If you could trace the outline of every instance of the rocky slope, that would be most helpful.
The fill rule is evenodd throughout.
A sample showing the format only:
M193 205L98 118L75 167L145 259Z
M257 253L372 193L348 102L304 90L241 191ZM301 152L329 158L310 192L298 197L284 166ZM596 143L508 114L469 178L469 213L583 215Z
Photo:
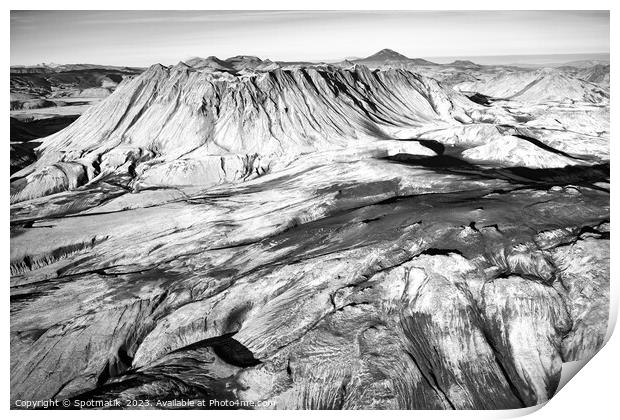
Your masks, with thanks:
M610 85L610 64L594 64L590 66L578 67L567 66L561 67L563 71L583 80L600 85L609 89Z
M11 110L61 106L66 105L62 102L62 98L100 98L107 97L118 85L125 78L129 78L141 73L144 69L136 68L92 65L86 64L76 64L72 65L63 65L15 66L10 68L10 90L11 94L10 101Z
M609 295L609 105L606 97L566 94L571 100L503 100L480 104L432 79L401 69L373 71L359 64L345 69L324 65L256 70L213 71L234 61L212 59L203 67L198 61L170 67L154 66L138 77L121 84L115 92L68 127L41 140L36 162L11 176L11 402L21 399L120 400L127 409L129 400L142 400L153 406L176 399L266 403L258 408L355 409L505 409L536 405L553 397L565 362L593 357L606 337Z
M458 84L455 88L460 91L478 92L491 97L514 100L529 103L539 103L549 101L573 101L597 103L608 101L609 97L609 91L593 83L573 77L559 70L553 69L541 69L533 71L515 71L501 72L481 81Z
M14 202L65 190L111 174L126 173L133 177L132 186L210 184L250 178L270 170L273 165L284 164L297 155L316 151L368 145L372 142L392 138L390 131L395 127L436 127L470 120L462 108L467 98L441 89L436 82L404 71L373 72L362 66L349 71L330 68L312 68L287 71L279 69L265 73L221 79L218 75L197 71L183 64L172 67L153 66L141 76L123 85L107 100L88 111L68 128L45 139L36 152L42 156L35 164L15 174Z
M141 76L125 84L110 98L87 112L68 128L45 139L36 152L41 156L36 163L16 173L12 185L12 200L16 202L39 197L87 184L111 175L125 175L132 179L127 186L134 189L158 185L205 185L249 179L287 164L298 155L319 151L376 145L378 140L408 140L441 128L467 135L472 123L514 124L520 117L498 108L490 111L432 80L404 70L372 71L361 65L348 70L325 66L286 70L282 69L236 76L199 71L182 63L173 67L153 66ZM507 140L462 154L479 162L500 160L506 164L523 164L526 158L512 156L515 143L524 144L522 139ZM549 158L535 159L535 167L554 167L584 163L576 157L538 144L528 146L530 155L550 153ZM490 139L472 139L468 142L474 146L486 144ZM609 127L603 126L596 134L606 136ZM422 145L421 154L430 152Z

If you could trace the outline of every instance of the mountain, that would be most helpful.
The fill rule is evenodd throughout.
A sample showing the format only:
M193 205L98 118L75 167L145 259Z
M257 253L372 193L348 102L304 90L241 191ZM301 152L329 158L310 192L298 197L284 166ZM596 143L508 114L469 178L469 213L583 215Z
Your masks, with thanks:
M610 139L609 101L599 87L571 75L491 67L421 66L414 73L398 63L372 69L360 64L275 63L246 55L225 59L191 59L169 67L156 64L140 74L121 78L113 92L60 131L46 118L42 122L11 120L10 268L11 407L27 401L91 402L98 407L115 400L126 409L135 401L175 408L204 401L261 409L514 409L544 404L557 392L566 363L588 360L604 345L609 317L610 277L609 149ZM460 93L418 70L489 90L495 77L498 98Z
M26 73L57 73L90 70L95 70L128 73L134 73L143 71L145 69L138 67L116 66L109 65L89 64L66 64L44 63L32 66L24 66L16 65L10 67L10 72L15 74Z
M393 66L397 65L404 66L435 66L435 63L423 59L417 58L412 59L390 49L384 49L374 54L363 59L349 60L355 63L366 65L371 67L375 67L384 65L389 66Z
M45 99L65 97L82 97L92 94L98 97L107 96L123 79L132 77L141 73L144 69L140 68L83 64L51 65L44 65L29 67L11 67L10 82L11 98L11 108L22 108L22 100L14 95L29 95L31 99Z
M582 69L576 76L577 77L592 83L598 84L605 87L609 88L610 84L610 65L597 64L597 65L587 68Z
M239 55L226 59L226 62L230 63L236 70L251 69L255 68L264 62L261 59L255 56Z
M196 71L183 63L173 67L154 65L140 76L122 85L105 101L90 109L69 127L45 139L37 151L42 157L34 164L13 176L26 178L15 185L14 200L20 200L45 195L100 178L116 171L127 171L131 162L135 185L214 183L251 178L268 170L276 160L285 160L300 154L390 138L390 130L404 126L421 127L467 119L461 108L470 102L464 97L440 88L435 81L401 70L373 72L361 65L349 70L325 67L284 70L279 69L251 76L222 80L208 72ZM58 173L54 165L68 168Z
M481 67L480 65L473 62L469 60L456 60L446 65L447 66L459 67L464 68L477 69Z
M597 84L608 89L610 85L610 64L595 64L588 67L581 67L565 66L559 67L560 70L574 77L593 83Z
M586 68L600 65L605 66L610 66L610 59L599 59L597 60L580 60L563 63L560 66L567 67Z
M198 69L203 69L207 68L212 70L223 71L227 71L236 70L231 64L214 56L210 56L205 58L195 57L185 61L185 64L193 68Z
M199 70L217 71L236 75L246 71L252 72L261 71L268 71L276 69L287 63L276 63L269 60L262 60L257 57L240 55L222 60L214 56L210 56L206 58L195 57L184 62L192 68Z
M579 101L596 103L609 101L609 91L595 84L576 78L556 69L547 68L533 71L521 70L500 71L483 80L462 83L455 86L456 90L480 93L490 97L538 103L548 101Z
M482 112L468 98L440 85L436 81L399 69L372 71L360 64L346 70L327 65L245 73L247 63L264 63L257 58L241 56L223 61L243 69L238 76L230 74L224 80L216 73L201 71L182 63L172 67L157 65L119 87L112 96L90 109L69 127L44 139L36 150L40 157L38 161L13 175L12 201L18 202L74 188L112 176L128 176L128 186L135 189L160 185L211 185L254 178L284 165L299 155L341 148L348 148L428 131L432 128L451 126L466 140L471 134L460 125L473 122L471 115ZM456 87L486 95L525 102L566 101L605 102L609 95L597 86L554 71L528 72L500 73L485 82L466 82ZM516 164L531 162L534 167L552 167L579 164L578 160L547 153L538 146L527 146L528 157L515 160L514 143L523 141L513 139L475 150L462 155L479 161L499 161ZM495 113L485 121L520 119L520 115L500 117ZM482 142L470 141L469 145L479 147L496 138L488 137ZM566 120L569 126L577 121L558 114L554 121ZM595 130L604 133L608 130L602 125ZM212 57L208 62L218 64Z
M10 66L10 74L31 74L50 73L54 72L54 69L49 67L45 65L37 65L33 66Z
M358 61L391 61L407 61L411 59L401 54L389 49L384 49L372 55Z

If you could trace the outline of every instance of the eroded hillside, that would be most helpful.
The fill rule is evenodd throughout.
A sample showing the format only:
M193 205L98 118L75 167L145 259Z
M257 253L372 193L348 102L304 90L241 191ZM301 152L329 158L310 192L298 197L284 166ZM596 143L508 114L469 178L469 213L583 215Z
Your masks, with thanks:
M464 81L459 92L436 80L405 69L372 70L364 66L264 65L242 57L224 61L212 57L170 67L157 65L128 81L66 128L39 141L37 160L11 177L11 399L68 398L170 400L177 398L272 402L271 408L363 408L472 409L517 408L543 403L555 393L564 362L590 358L601 346L606 335L609 295L609 90L566 73L498 74L487 80Z

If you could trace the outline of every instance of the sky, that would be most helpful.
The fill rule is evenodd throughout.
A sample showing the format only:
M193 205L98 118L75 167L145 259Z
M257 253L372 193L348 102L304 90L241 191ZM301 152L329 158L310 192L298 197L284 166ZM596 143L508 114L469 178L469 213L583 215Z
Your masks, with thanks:
M573 54L575 59L589 53L609 53L609 11L11 11L11 65L30 65L40 63L84 63L135 66L147 66L158 62L168 65L196 56L204 57L214 55L223 58L239 55L255 55L263 59L282 60L334 61L352 57L366 57L384 48L390 48L409 57L432 58L441 63L456 58L478 57L478 62L489 65L494 59L498 65L517 60L509 57L526 55ZM484 56L496 56L485 62Z

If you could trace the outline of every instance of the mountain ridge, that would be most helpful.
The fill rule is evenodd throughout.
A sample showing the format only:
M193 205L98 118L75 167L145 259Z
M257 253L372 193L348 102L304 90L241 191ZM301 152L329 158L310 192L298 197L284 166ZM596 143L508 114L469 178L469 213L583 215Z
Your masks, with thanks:
M469 119L462 109L469 101L457 93L442 89L435 81L404 70L373 71L359 64L350 69L328 67L284 70L280 68L266 72L225 78L193 69L182 63L170 68L157 63L139 76L123 84L107 99L90 109L69 127L44 139L37 151L42 156L36 163L13 175L30 181L17 183L13 198L18 200L44 195L98 179L108 173L127 170L125 163L136 163L133 171L141 175L144 182L188 183L195 176L208 183L245 178L250 174L267 170L272 156L297 155L346 145L390 138L389 127L447 124ZM192 160L196 166L178 165L181 157ZM64 170L60 173L52 168L61 162ZM232 165L224 174L219 171L228 164Z

